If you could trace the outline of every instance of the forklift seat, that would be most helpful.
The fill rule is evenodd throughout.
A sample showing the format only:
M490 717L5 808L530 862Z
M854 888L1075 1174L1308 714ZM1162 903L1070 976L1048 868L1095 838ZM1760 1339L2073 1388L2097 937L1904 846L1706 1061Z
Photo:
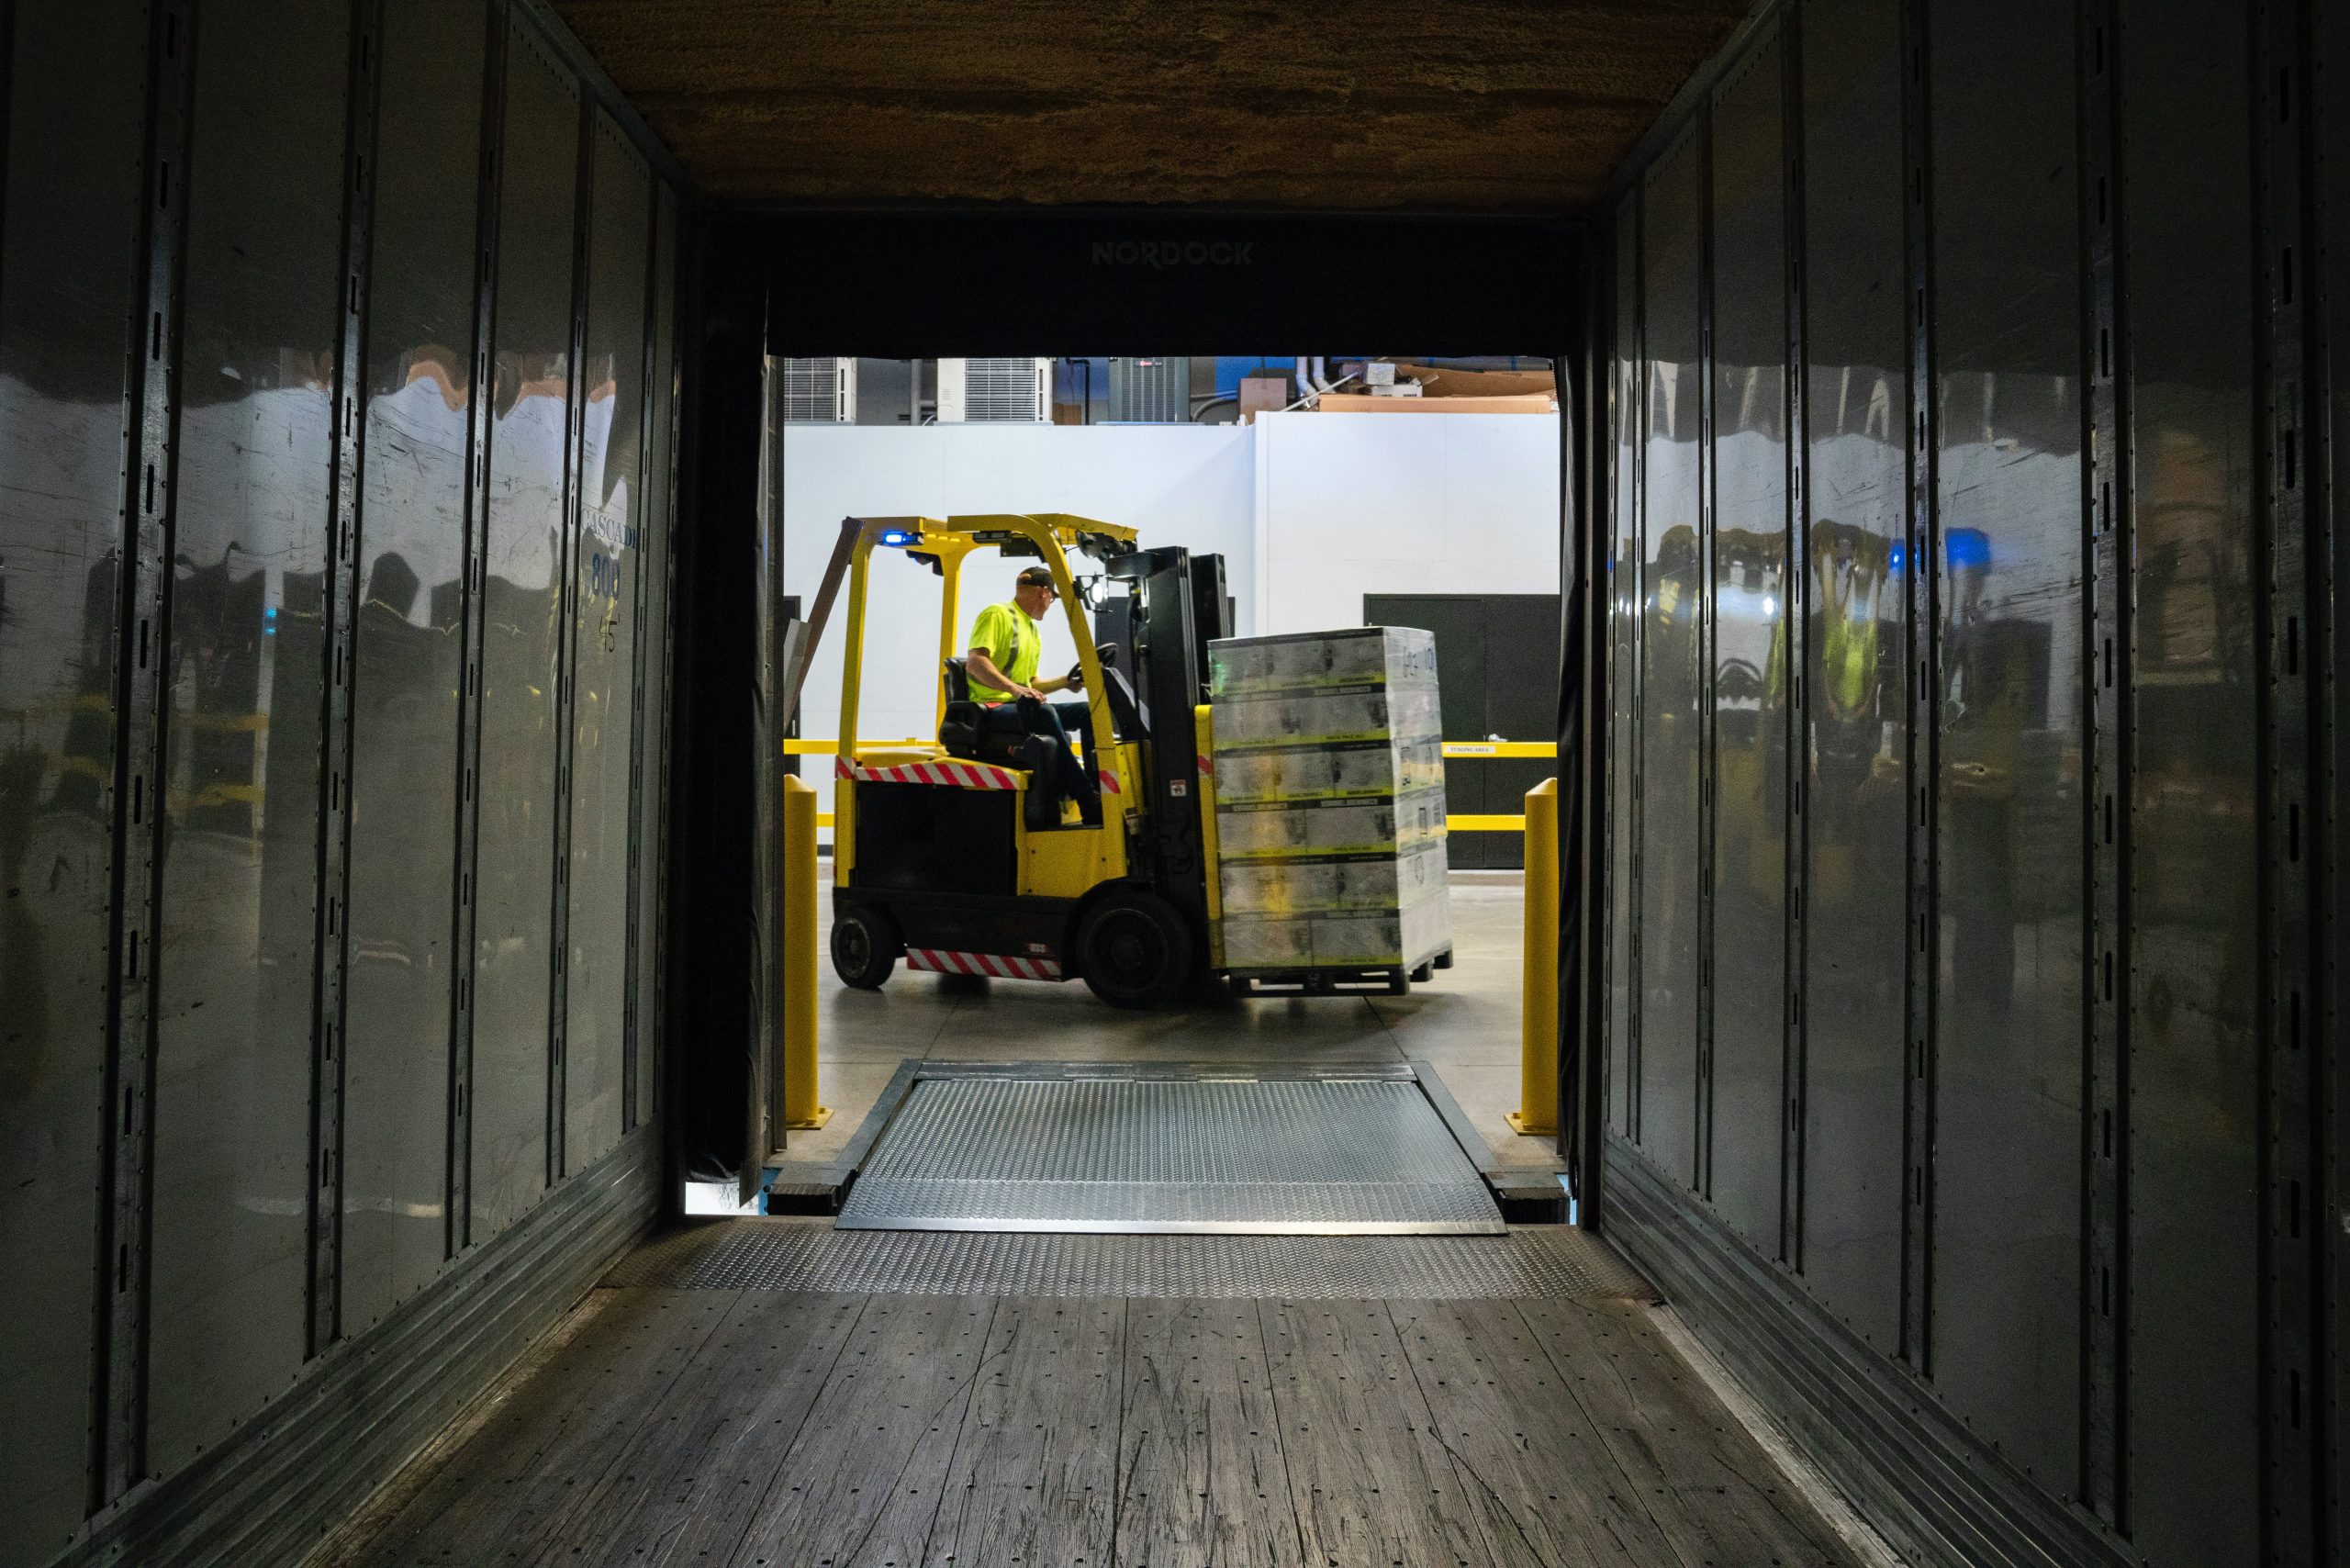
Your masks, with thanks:
M946 699L949 703L970 701L971 698L966 658L962 656L951 656L943 660Z
M949 756L1011 767L1027 772L1026 808L1030 831L1044 831L1059 825L1062 801L1076 800L1083 822L1097 826L1101 821L1100 786L1090 767L1079 765L1075 744L1064 727L1061 715L1045 703L1026 700L991 704L962 700L948 703L938 730L938 742Z

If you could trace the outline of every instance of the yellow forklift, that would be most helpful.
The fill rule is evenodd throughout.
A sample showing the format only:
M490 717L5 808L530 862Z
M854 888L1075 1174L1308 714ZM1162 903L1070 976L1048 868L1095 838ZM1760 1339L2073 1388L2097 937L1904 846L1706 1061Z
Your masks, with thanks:
M1213 782L1203 762L1208 642L1232 633L1221 558L1173 548L1138 549L1134 530L1063 513L845 519L796 661L793 694L834 601L845 583L844 679L834 773L833 963L845 984L867 990L882 986L901 957L912 970L1049 980L1080 978L1102 1000L1122 1007L1161 1007L1216 965ZM958 588L964 559L981 551L1043 564L1050 572L1080 658L1069 677L1084 703L973 703L962 672ZM927 567L942 579L935 740L873 745L857 738L868 576L877 554ZM1072 553L1099 566L1080 583L1069 570Z

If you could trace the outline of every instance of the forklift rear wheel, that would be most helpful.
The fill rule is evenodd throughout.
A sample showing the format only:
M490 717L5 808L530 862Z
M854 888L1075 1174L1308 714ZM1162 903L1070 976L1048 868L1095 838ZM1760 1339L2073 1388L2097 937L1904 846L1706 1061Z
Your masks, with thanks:
M1082 978L1098 997L1113 1005L1131 1009L1159 1008L1174 1000L1190 978L1192 966L1192 939L1179 913L1164 899L1142 890L1123 890L1106 894L1087 912L1077 934L1076 947Z
M844 984L856 989L877 990L889 979L902 946L893 924L882 912L851 906L835 914L829 946L834 969Z

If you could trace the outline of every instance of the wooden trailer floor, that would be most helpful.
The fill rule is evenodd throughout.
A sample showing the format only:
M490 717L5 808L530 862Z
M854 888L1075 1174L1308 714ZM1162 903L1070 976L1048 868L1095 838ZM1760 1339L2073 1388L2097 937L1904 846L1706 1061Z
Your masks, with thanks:
M877 1243L912 1249L848 1271L868 1286L878 1267L907 1270L890 1292L763 1289L760 1263L815 1223L740 1219L656 1240L621 1269L313 1561L339 1564L690 1564L711 1568L1456 1568L1469 1564L1697 1568L1844 1567L1856 1560L1657 1330L1644 1287L1580 1232L1520 1230L1506 1238L957 1238ZM959 1277L1056 1294L1109 1282L1098 1294L949 1294ZM1248 1295L1269 1279L1325 1294ZM1166 1280L1207 1295L1143 1294Z

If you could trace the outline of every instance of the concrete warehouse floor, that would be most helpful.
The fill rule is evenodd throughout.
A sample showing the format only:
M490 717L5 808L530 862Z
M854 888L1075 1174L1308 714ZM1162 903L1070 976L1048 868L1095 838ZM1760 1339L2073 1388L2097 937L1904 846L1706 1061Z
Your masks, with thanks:
M1550 1139L1519 1137L1502 1120L1519 1100L1523 885L1516 872L1454 872L1450 895L1456 963L1402 998L1383 994L1245 1000L1216 996L1163 1013L1129 1013L1107 1006L1080 983L985 980L898 970L879 992L850 991L820 959L819 1090L834 1116L820 1131L792 1134L777 1161L788 1169L826 1165L850 1138L904 1058L1001 1061L1396 1063L1416 1059L1431 1063L1489 1145L1516 1162L1531 1163L1552 1155ZM820 924L830 930L829 880L820 893Z

